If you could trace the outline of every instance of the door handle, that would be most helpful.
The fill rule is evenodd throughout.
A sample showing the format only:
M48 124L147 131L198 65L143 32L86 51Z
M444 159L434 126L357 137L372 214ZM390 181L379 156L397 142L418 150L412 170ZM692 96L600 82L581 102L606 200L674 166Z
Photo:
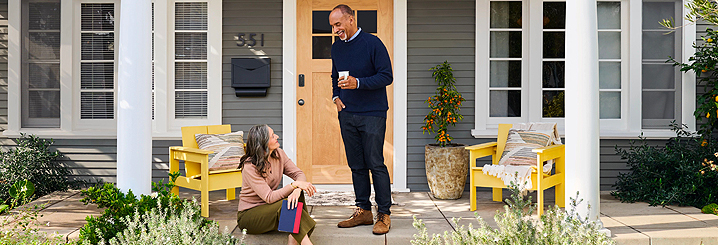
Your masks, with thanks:
M304 78L304 74L299 74L298 85L300 87L304 87L305 85Z
M302 106L305 104L305 101L302 99L299 99L298 103L301 107Z

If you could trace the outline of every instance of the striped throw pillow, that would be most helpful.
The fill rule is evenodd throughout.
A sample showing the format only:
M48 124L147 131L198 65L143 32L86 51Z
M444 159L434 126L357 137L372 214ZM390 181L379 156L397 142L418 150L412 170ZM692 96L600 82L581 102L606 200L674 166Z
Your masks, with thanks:
M505 148L499 162L500 165L536 165L537 158L537 154L531 151L534 149L548 146L552 141L551 136L553 132L551 131L530 131L515 129L510 129Z
M197 144L200 149L213 151L215 152L209 155L209 171L231 169L236 169L239 165L240 159L245 153L244 149L243 134L242 130L235 132L224 134L195 134Z

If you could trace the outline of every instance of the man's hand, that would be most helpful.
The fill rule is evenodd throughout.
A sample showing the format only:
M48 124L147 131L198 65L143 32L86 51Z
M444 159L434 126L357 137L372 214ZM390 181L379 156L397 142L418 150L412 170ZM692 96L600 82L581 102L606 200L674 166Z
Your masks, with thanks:
M338 82L338 87L340 87L342 89L356 89L357 87L357 82L356 78L352 76L349 76L343 80L339 81Z
M298 189L294 189L291 194L287 197L288 205L288 209L293 209L297 206L298 200L301 194L301 191L303 190L296 188Z
M342 102L340 98L336 98L336 100L334 102L337 108L337 110L338 112L343 111L341 110L345 108L345 106Z

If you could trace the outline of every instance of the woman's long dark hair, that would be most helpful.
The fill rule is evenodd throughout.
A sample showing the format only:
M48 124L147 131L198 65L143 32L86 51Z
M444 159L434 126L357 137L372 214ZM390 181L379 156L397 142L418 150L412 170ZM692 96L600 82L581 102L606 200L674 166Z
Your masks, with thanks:
M280 159L276 151L269 153L269 142L271 135L269 135L269 129L268 125L264 124L262 125L256 125L251 128L247 136L247 141L245 149L245 155L241 157L239 168L243 168L244 164L248 162L256 166L257 173L261 176L266 177L266 171L269 167L269 157L276 159Z

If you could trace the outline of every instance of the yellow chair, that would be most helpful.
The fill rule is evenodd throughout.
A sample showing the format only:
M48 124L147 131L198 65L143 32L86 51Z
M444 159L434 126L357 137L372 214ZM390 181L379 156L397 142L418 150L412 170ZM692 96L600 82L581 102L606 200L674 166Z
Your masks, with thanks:
M195 139L195 134L223 134L231 132L231 125L213 125L209 126L199 126L181 127L183 147L175 146L169 148L170 158L170 172L174 172L179 171L179 161L183 160L185 164L185 175L178 177L172 192L179 195L179 187L201 191L201 214L204 218L209 216L208 202L209 196L209 191L226 189L226 199L231 200L235 199L235 188L242 186L242 177L240 169L235 169L212 171L208 171L208 155L214 152L199 149Z
M564 207L565 193L565 149L564 145L553 145L545 147L539 148L533 150L538 157L536 166L532 166L532 171L531 176L532 186L530 190L537 190L538 212L539 216L543 213L544 199L543 191L551 187L555 186L555 202L559 207ZM505 148L509 130L513 124L500 124L497 138L497 142L493 142L465 147L470 151L470 211L476 210L476 187L491 187L493 194L493 201L502 201L502 188L508 188L500 178L484 174L483 167L475 167L476 159L488 156L492 156L492 164L497 165ZM555 160L554 164L555 174L547 174L543 173L543 163L549 160Z

